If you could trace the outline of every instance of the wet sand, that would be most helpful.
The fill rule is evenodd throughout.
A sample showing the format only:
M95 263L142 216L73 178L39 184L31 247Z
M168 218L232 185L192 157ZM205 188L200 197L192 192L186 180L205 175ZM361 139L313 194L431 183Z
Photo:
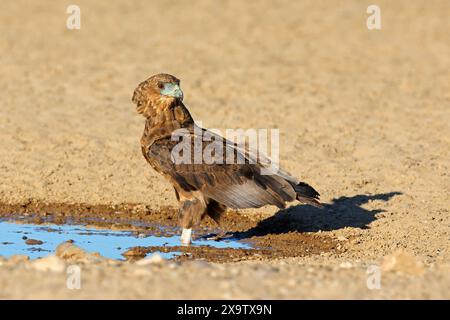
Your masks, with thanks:
M342 250L342 246L327 235L318 235L313 232L298 232L285 227L287 223L292 227L295 222L288 218L279 217L274 221L272 216L265 219L252 216L245 216L231 211L223 220L219 227L213 220L194 229L194 245L190 247L183 247L178 245L140 247L130 247L124 255L131 260L141 259L152 252L181 252L186 254L174 258L181 261L200 259L216 262L233 262L247 260L263 260L280 258L295 257L325 253L334 250ZM126 205L110 207L104 206L97 206L49 204L30 204L24 207L0 205L0 217L7 221L30 224L37 226L50 224L63 225L81 225L96 228L115 230L127 230L139 233L163 237L172 237L181 233L176 220L177 211L172 208L160 209L156 215L141 206ZM196 239L203 240L220 235L217 241L225 242L229 239L246 242L254 248L248 249L217 248L214 246L206 246Z

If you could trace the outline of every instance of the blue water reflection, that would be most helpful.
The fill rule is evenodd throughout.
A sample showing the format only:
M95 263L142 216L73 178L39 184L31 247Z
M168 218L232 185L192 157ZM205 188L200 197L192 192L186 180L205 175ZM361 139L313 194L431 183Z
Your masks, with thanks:
M90 252L99 252L102 256L113 259L123 260L125 258L121 254L128 250L129 248L137 246L176 246L180 245L180 240L179 236L148 236L140 237L134 232L92 228L81 225L63 225L47 224L43 225L27 224L17 224L12 222L0 221L0 256L9 257L13 255L20 254L28 255L32 259L43 257L53 253L58 245L69 240L73 240L76 245ZM193 245L207 245L218 248L251 248L248 244L232 240L218 241L199 239ZM42 245L26 245L25 238L43 241ZM169 259L180 253L174 252L165 253L159 252L164 258Z

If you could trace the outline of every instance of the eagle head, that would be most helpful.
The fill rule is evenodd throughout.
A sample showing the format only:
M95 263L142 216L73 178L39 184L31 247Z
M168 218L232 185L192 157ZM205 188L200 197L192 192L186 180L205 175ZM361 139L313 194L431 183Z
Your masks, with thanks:
M161 73L161 74L154 75L139 84L135 90L133 95L132 100L137 106L137 112L146 116L148 115L151 109L166 106L171 104L177 100L182 101L183 97L183 93L180 87L180 80L173 76L168 74Z

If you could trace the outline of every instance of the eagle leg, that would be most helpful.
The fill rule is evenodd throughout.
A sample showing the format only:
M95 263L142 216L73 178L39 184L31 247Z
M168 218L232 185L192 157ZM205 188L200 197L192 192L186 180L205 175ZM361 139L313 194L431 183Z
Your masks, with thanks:
M206 208L205 204L201 201L195 198L194 199L181 202L181 205L179 213L179 218L180 224L183 229L181 237L181 241L182 245L190 245L191 241L192 227L199 224L200 221L205 212Z

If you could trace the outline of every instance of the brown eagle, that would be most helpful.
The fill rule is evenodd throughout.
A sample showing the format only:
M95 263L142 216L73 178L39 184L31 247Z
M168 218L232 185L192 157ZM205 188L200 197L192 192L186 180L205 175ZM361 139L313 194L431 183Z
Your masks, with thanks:
M150 165L172 183L175 190L176 197L180 204L179 217L180 224L183 229L181 239L182 243L186 245L190 244L192 227L198 224L207 215L218 223L228 207L235 209L248 208L257 208L267 205L273 205L283 209L286 202L297 200L303 203L318 207L322 206L319 201L319 193L306 183L299 181L281 169L277 169L268 174L261 171L267 168L267 163L256 156L249 148L227 140L207 130L197 126L183 102L183 93L180 87L180 80L170 74L157 74L142 82L135 90L132 100L137 106L137 112L143 115L146 119L144 132L141 141L143 155ZM222 160L231 153L236 161L207 161L196 162L190 150L184 149L176 151L184 158L193 161L175 161L174 152L180 142L180 136L194 150L198 149L202 152L213 144L223 147L224 153L213 153L216 160ZM205 134L209 134L209 139L198 139ZM194 145L200 140L200 145Z

